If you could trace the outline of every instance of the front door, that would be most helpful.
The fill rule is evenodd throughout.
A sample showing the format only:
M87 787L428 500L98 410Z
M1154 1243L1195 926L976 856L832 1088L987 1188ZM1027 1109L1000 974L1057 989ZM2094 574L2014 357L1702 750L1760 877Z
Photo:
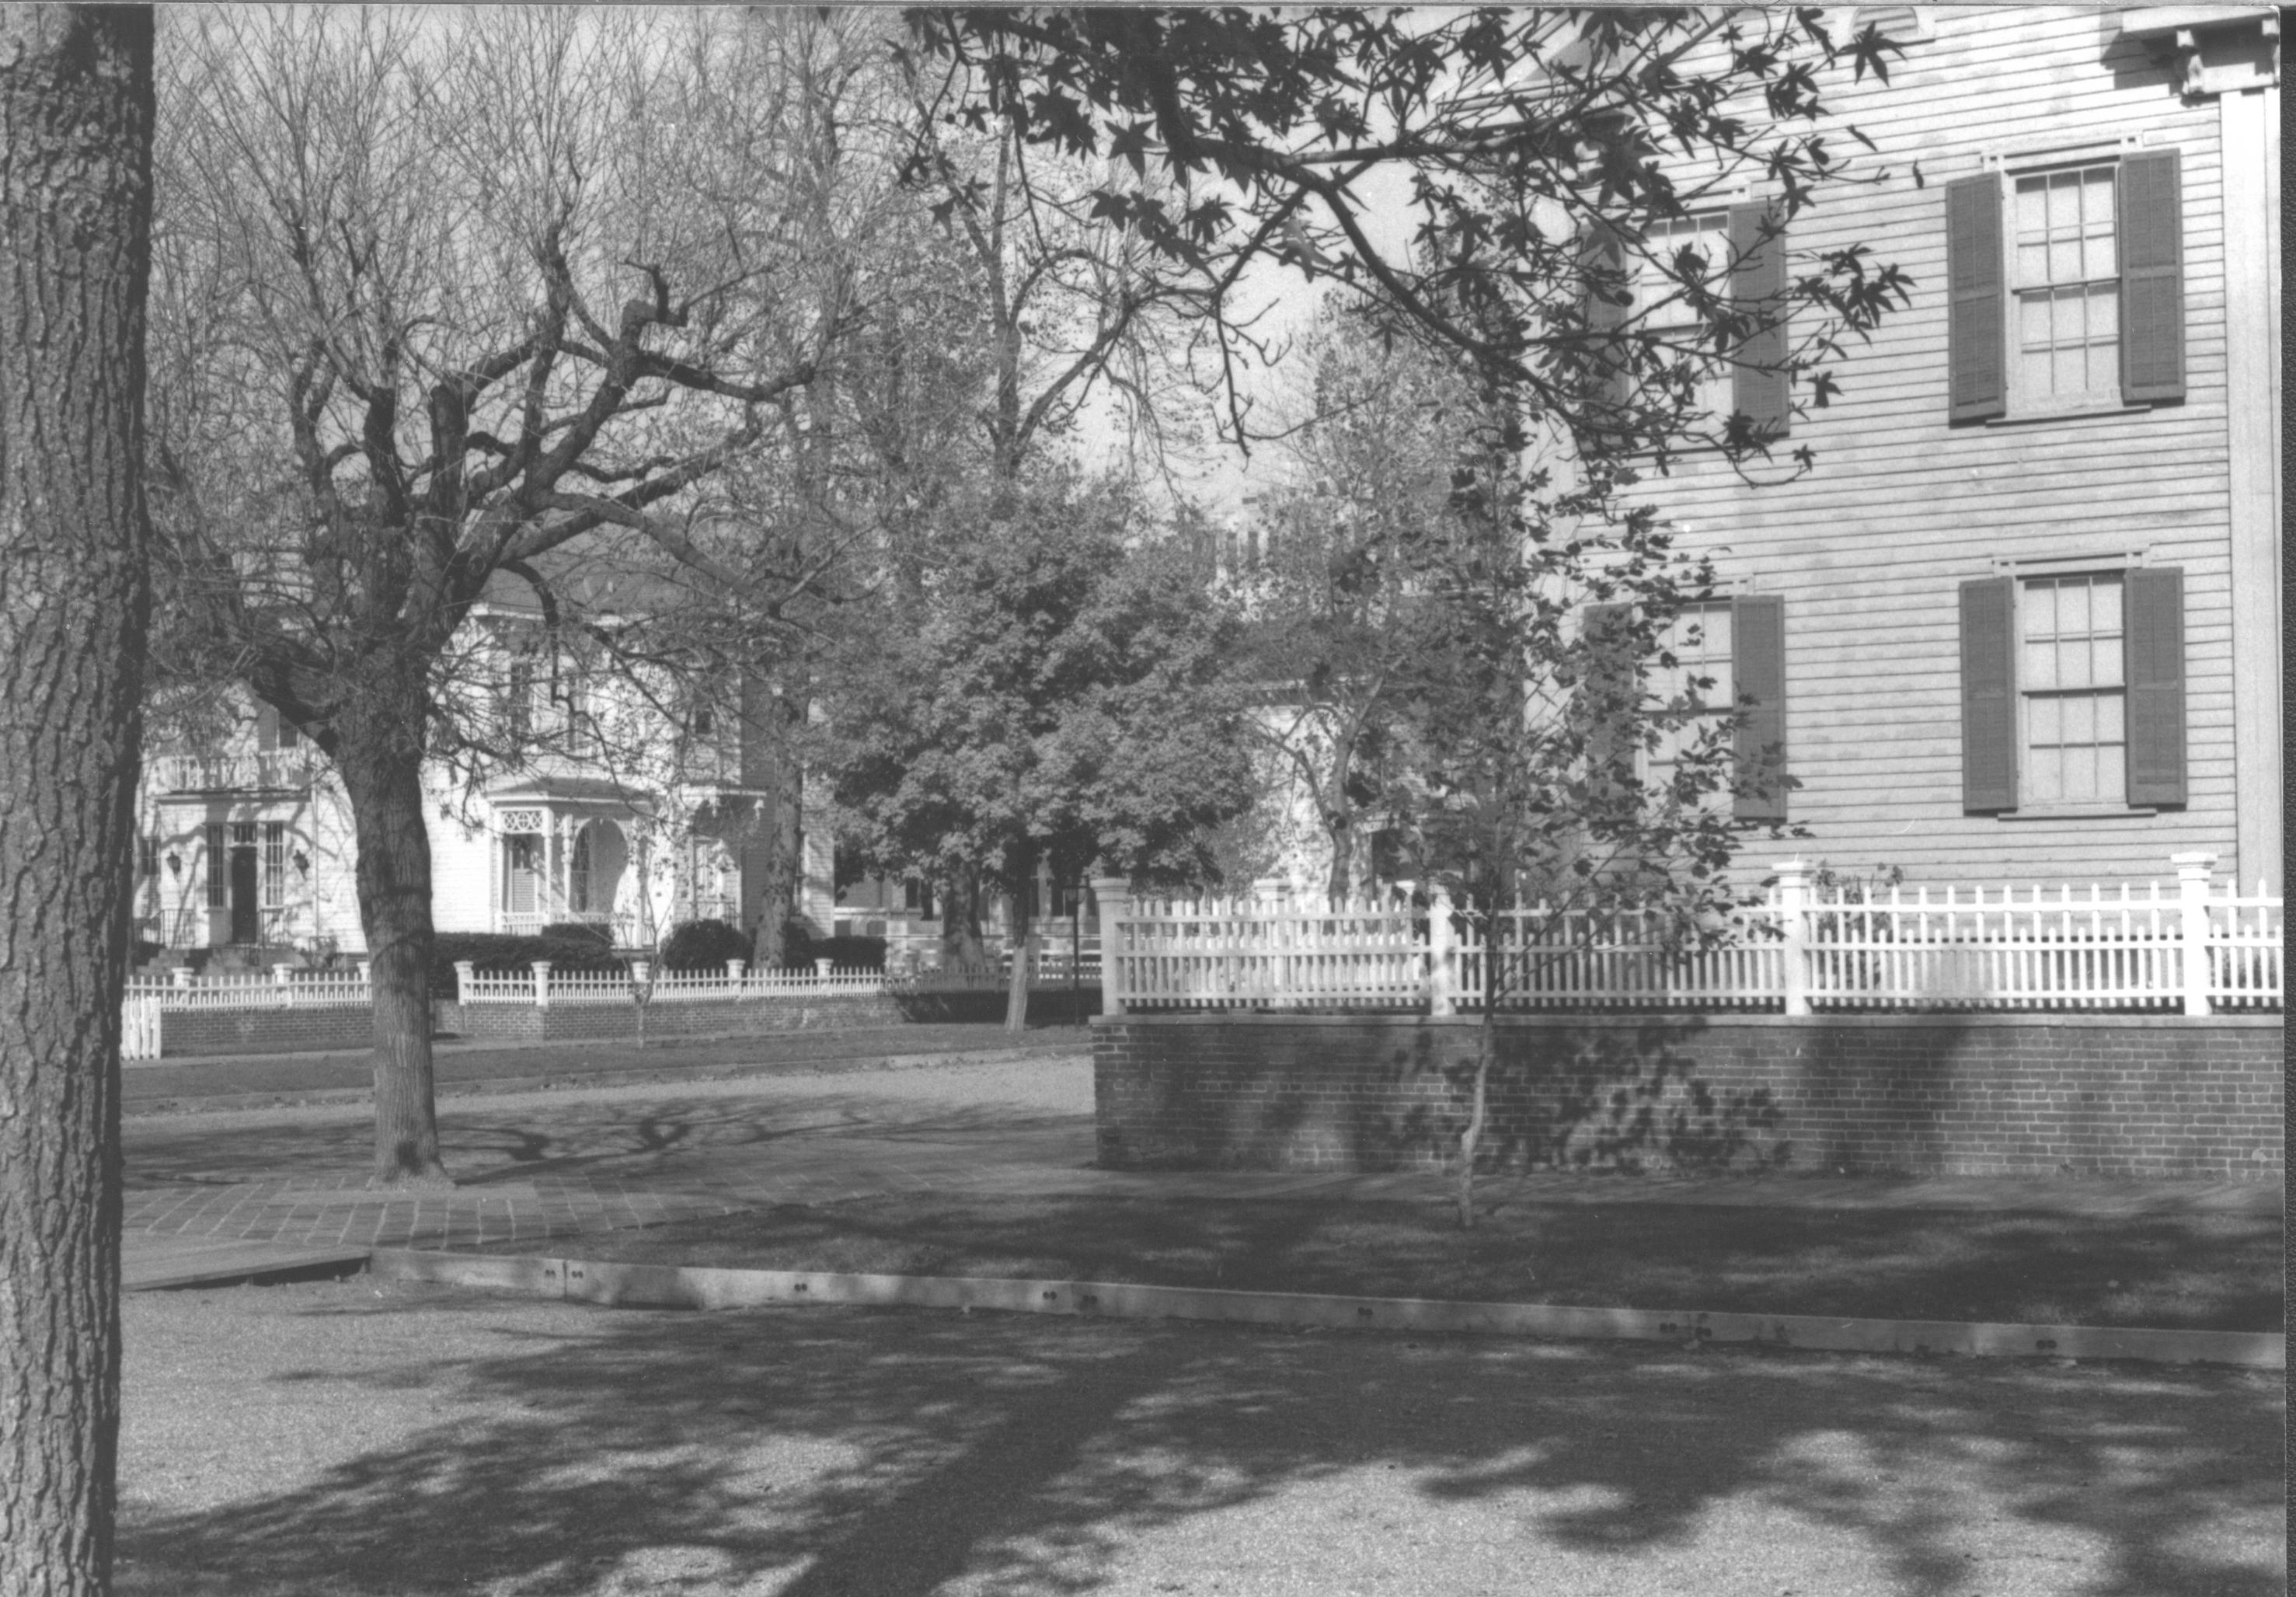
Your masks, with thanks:
M260 941L260 923L258 893L258 854L255 847L235 846L230 850L230 883L231 942L235 944L255 944Z

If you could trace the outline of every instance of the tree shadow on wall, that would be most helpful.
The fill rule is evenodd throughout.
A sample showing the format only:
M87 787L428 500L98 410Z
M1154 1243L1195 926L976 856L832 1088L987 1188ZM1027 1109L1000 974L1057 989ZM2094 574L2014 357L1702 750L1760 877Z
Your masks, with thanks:
M341 1338L365 1364L350 1386L427 1390L435 1414L293 1486L178 1512L137 1507L131 1467L118 1591L193 1597L775 1591L791 1597L919 1597L952 1589L1066 1597L1158 1579L1160 1591L1249 1590L1271 1514L1309 1534L1282 1537L1286 1578L1350 1585L1370 1575L1429 1590L1631 1584L1718 1556L1751 1572L1792 1575L1812 1559L1871 1569L1893 1591L1938 1597L2064 1578L2069 1559L2095 1597L2206 1590L2236 1597L2277 1593L2279 1392L2260 1377L2175 1372L2133 1378L2076 1370L1341 1336L822 1309L603 1316L500 1303L345 1299ZM338 1373L240 1378L277 1423L314 1423L345 1399ZM1749 1524L1793 1527L1787 1551L1730 1542ZM327 1340L298 1329L299 1357Z
M1784 1110L1767 1086L1731 1084L1703 1073L1687 1045L1711 1029L1702 1015L1654 1015L1628 1023L1574 1025L1498 1024L1488 1084L1489 1119L1478 1154L1479 1169L1611 1171L1763 1169L1792 1163L1795 1145L1782 1135ZM1453 1161L1472 1101L1476 1041L1472 1027L1424 1027L1389 1060L1390 1077L1406 1107L1398 1113L1365 1101L1357 1115L1356 1147L1363 1169L1441 1164Z

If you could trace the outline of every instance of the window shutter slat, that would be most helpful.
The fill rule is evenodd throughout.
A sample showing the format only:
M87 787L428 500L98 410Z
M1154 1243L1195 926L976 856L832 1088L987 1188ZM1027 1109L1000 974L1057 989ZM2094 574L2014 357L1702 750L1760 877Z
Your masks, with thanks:
M1597 218L1590 224L1582 255L1582 267L1587 273L1582 303L1587 330L1598 341L1590 350L1590 397L1594 423L1599 432L1623 433L1626 410L1631 399L1631 374L1626 344L1618 335L1633 314L1630 307L1612 303L1595 292L1595 274L1601 273L1605 292L1622 292L1628 257L1622 239L1609 224ZM1615 439L1615 447L1627 447L1631 440L1622 436Z
M2000 183L1994 174L1951 181L1947 186L1949 314L1949 420L1958 423L2002 416L2005 411L2005 287L2002 255Z
M2124 578L2124 664L2127 704L2126 740L2127 797L2131 804L2180 805L2186 803L2185 710L2181 567L2130 569Z
M1732 669L1742 716L1734 736L1736 790L1733 808L1734 819L1780 823L1787 819L1785 696L1783 598L1776 596L1746 596L1734 598L1732 605Z
M2014 810L2017 800L2017 722L2013 660L2013 583L2006 577L1966 580L1960 588L1960 622L1964 797L1964 811L1977 813Z
M1728 214L1728 235L1733 260L1731 291L1734 308L1765 322L1742 345L1734 372L1734 407L1749 417L1759 436L1786 437L1790 422L1790 378L1784 368L1788 358L1786 243L1782 224L1768 203L1734 206Z
M2181 400L2185 397L2179 153L2169 150L2128 155L2120 167L2120 338L2122 395L2126 401Z

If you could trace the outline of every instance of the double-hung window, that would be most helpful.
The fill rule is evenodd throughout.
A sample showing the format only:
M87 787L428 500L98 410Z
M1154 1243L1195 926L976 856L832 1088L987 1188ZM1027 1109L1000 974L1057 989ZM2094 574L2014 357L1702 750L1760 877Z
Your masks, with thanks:
M210 822L206 825L204 843L207 904L211 910L228 908L230 904L226 830L225 823Z
M275 909L283 906L286 856L285 827L283 822L264 822L262 836L261 886L262 905Z
M1961 589L1964 807L1968 813L2126 813L2130 807L2184 804L2185 797L2182 572L2177 567L2132 567L1980 578Z
M2185 398L2180 167L2175 150L2134 150L2115 157L2049 165L2015 165L1956 180L1947 185L1949 419L1957 422L2011 419Z
M1733 713L1736 702L1733 654L1732 605L1726 602L1689 606L1675 617L1661 642L1662 656L1676 662L1671 667L1660 663L1651 671L1652 695L1669 714L1658 731L1657 748L1649 755L1649 774L1654 786L1670 783L1682 761L1718 723Z
M2023 582L2019 597L2021 733L2028 768L2022 794L2031 803L2055 805L2120 805L2126 803L2122 577L2118 572L2085 575L2037 578Z
M2013 358L2008 370L2012 413L2118 400L2120 383L2120 281L2116 226L2117 165L2106 164L2014 176L2011 213Z
M1644 703L1656 704L1666 718L1643 773L1652 787L1664 785L1699 736L1725 718L1734 717L1729 778L1732 817L1740 821L1775 823L1788 819L1787 729L1786 726L1784 603L1782 596L1750 594L1686 608L1673 619L1660 645L1677 662L1671 668L1647 662L1643 675ZM1618 704L1624 673L1634 666L1625 648L1602 642L1625 607L1602 604L1589 607L1586 623L1595 646L1589 663L1592 703ZM1614 759L1619 729L1596 728L1590 753L1597 768Z
M1661 343L1669 360L1692 360L1700 367L1691 401L1695 413L1708 416L1726 416L1731 408L1730 378L1725 364L1709 356L1703 322L1689 309L1679 276L1701 276L1720 272L1727 259L1729 243L1728 214L1718 210L1655 222L1647 228L1648 253L1635 259L1635 308L1642 314L1644 330ZM1704 262L1693 268L1683 260L1685 251Z
M1757 201L1650 223L1640 251L1631 251L1617 230L1597 223L1584 242L1588 288L1583 307L1588 334L1600 341L1593 349L1595 415L1612 414L1622 433L1633 416L1634 382L1630 365L1616 339L1636 332L1666 346L1667 358L1704 361L1693 397L1693 407L1718 430L1733 412L1744 415L1758 438L1772 441L1789 433L1791 407L1787 245L1783 220L1768 202ZM1743 321L1745 336L1727 355L1700 353L1712 346L1706 329L1686 304L1683 280L1693 274L1685 250L1697 256L1696 273L1711 279ZM1595 283L1613 284L1622 276L1631 304L1616 306L1594 290Z

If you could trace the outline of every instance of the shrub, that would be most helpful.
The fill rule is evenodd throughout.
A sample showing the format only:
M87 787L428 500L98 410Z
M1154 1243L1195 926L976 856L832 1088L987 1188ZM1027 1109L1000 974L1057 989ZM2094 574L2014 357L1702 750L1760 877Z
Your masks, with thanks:
M723 970L729 961L751 958L751 943L739 929L725 920L713 918L685 922L676 926L660 948L660 962L667 970Z
M836 968L882 969L886 964L888 943L885 938L857 935L821 937L814 934L802 922L791 922L784 929L784 965L792 969L812 970L816 960L827 958Z
M611 933L608 927L588 922L562 922L547 924L537 934L544 940L594 951L589 957L600 959L611 952L613 945Z
M497 971L530 969L533 960L546 960L558 969L620 967L610 956L610 945L594 935L595 928L583 926L580 937L570 938L549 934L554 927L536 935L476 933L439 933L435 935L431 978L433 996L443 998L455 992L455 963L467 960L480 968Z

